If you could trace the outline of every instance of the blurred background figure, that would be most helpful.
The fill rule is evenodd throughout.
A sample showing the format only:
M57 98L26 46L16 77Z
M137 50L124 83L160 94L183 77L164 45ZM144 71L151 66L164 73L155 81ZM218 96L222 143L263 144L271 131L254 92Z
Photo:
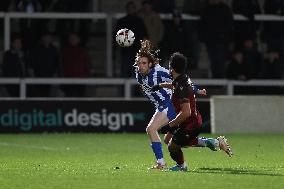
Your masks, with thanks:
M2 67L3 77L9 77L22 78L27 76L26 65L26 58L24 53L22 50L22 40L20 36L14 36L11 40L11 49L10 49L4 53L3 62ZM19 89L18 85L8 85L7 84L6 89L10 97L19 97Z
M90 76L90 60L86 49L81 46L80 45L80 38L78 34L76 33L71 33L69 36L68 41L68 45L62 49L61 54L61 63L62 75L63 77L72 78L85 78ZM84 95L85 91L85 86L83 85L67 85L63 87L62 88L64 92L67 97L80 97Z
M198 69L199 58L200 48L200 37L199 33L200 29L200 24L199 20L186 20L186 25L188 29L188 44L189 50L188 48L188 53L190 64L190 69ZM202 11L205 7L207 4L207 0L187 0L183 2L183 13L188 14L195 16L200 16Z
M146 27L147 32L149 40L150 40L154 47L158 47L163 37L164 33L164 26L160 17L153 9L153 6L151 0L144 0L142 3L142 8L140 12L139 11L139 15L142 19L143 20Z
M266 59L264 61L262 67L262 78L265 79L282 79L283 77L283 71L281 70L281 66L279 53L277 50L273 49L272 49L268 51L268 55Z
M53 37L51 33L44 33L42 36L40 41L37 47L32 50L31 55L31 65L33 69L35 78L36 77L53 77L58 76L59 68L59 54L57 49L53 44Z
M79 34L81 39L81 45L84 46L88 40L89 34L90 24L91 20L81 19L60 19L56 20L56 33L58 33L60 37L61 41L60 44L62 48L68 44L68 38L65 33L70 33L70 31L75 32ZM91 0L78 1L62 0L55 0L54 4L53 5L53 10L56 12L63 12L67 13L72 12L78 13L79 12L88 12L91 6Z
M258 31L260 25L259 22L255 21L254 17L256 14L260 14L261 12L260 6L258 0L233 0L232 5L232 9L234 14L239 14L244 16L249 20L247 21L234 21L234 36L235 48L239 48L242 47L245 40L250 40L254 42L256 41L257 35L257 29Z
M162 44L161 53L164 53L163 57L165 57L165 59L168 59L170 54L171 54L175 52L179 52L183 54L188 55L187 50L188 50L189 40L189 36L188 32L189 32L183 20L182 19L182 15L180 11L176 10L175 10L172 15L172 19L168 25L167 24Z
M284 22L282 21L266 21L268 22L264 22L263 31L263 39L267 44L267 49L274 49L278 51L280 56L281 68L283 71L284 69ZM265 14L271 14L281 16L284 14L284 1L280 0L265 0L264 5L264 10Z
M20 32L22 36L24 46L23 47L24 49L29 51L30 50L35 47L36 44L39 39L41 34L43 30L43 24L41 20L35 19L20 19ZM18 0L16 1L15 2L15 10L19 12L33 13L42 11L42 7L39 1L40 0Z
M120 76L125 78L130 77L134 75L133 65L135 60L135 56L140 47L140 40L144 39L147 37L147 33L145 25L143 21L140 17L137 16L137 9L135 3L132 1L128 1L125 7L126 11L126 16L125 16L117 21L116 30L115 28L115 33L120 29L126 28L131 30L134 32L135 36L135 40L132 46L131 46L127 48L120 48L121 59Z
M251 79L258 79L260 76L262 59L262 55L261 54L258 50L254 41L250 39L246 39L243 43L243 47L241 48L243 51L244 60L247 64L249 70L249 74L248 78Z
M229 79L237 80L241 80L243 81L247 80L249 76L249 72L247 63L244 61L244 57L242 52L239 50L235 50L233 53L231 60L228 65L226 71L226 77Z
M44 33L41 37L41 39L37 47L32 50L30 57L31 65L35 77L42 77L46 78L58 76L59 70L59 53L56 47L54 47L53 42L53 37L51 33ZM50 94L50 86L36 86L36 87L33 94L36 96L49 96Z
M231 11L228 5L221 0L209 0L209 4L205 7L202 13L201 20L201 30L202 38L206 45L210 63L210 67L211 73L213 78L223 78L225 75L225 65L227 60L229 44L231 37L233 29L233 16Z

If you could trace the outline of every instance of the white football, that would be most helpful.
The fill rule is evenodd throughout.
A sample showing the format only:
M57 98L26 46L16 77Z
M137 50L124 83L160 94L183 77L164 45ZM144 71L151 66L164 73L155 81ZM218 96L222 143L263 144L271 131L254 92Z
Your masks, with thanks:
M124 47L128 47L132 45L135 39L135 35L134 35L133 31L129 30L131 29L123 28L125 29L119 29L121 30L117 31L116 38L116 42L120 45L118 46Z

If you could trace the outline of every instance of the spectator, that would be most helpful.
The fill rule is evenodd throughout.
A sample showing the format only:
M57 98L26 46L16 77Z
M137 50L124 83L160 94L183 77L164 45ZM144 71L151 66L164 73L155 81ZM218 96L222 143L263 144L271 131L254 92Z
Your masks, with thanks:
M199 32L199 26L200 24L198 20L189 20L191 21L187 21L186 23L188 30L188 36L189 40L188 43L189 49L190 64L191 66L190 67L191 69L198 68L199 59L200 47L200 42L199 37L200 39ZM205 8L207 1L208 0L185 0L183 4L183 12L187 14L196 15L200 16L201 15L201 11Z
M68 44L68 40L66 37L66 33L70 33L70 31L78 33L80 35L81 45L85 46L88 40L90 23L91 20L81 19L60 19L56 21L56 32L59 34L61 41L60 43L62 47L66 46ZM90 6L90 0L79 1L61 0L57 0L54 4L52 9L56 12L83 12L87 12Z
M188 31L186 26L182 19L182 16L180 12L178 11L174 11L172 15L172 19L170 24L166 27L168 28L165 32L165 33L162 46L162 52L166 54L165 57L167 57L171 54L175 52L181 52L182 54L186 54L186 50L188 49L188 44L189 40L188 35Z
M268 22L264 22L263 37L264 40L267 44L267 48L270 49L274 49L278 51L280 56L281 67L282 71L284 67L284 25L283 21L266 21ZM264 6L264 10L265 14L271 14L281 16L284 14L284 1L276 0L265 0Z
M59 67L59 54L57 49L52 45L53 39L51 33L46 33L42 35L40 43L31 53L31 65L33 69L35 78L36 77L44 77L46 78L50 77L54 77L57 73L58 75ZM37 96L49 96L50 92L50 86L37 86L35 92L34 90L34 95Z
M133 45L127 48L120 48L121 58L121 77L129 77L133 76L133 66L135 59L136 52L139 50L140 46L140 40L141 40L147 37L147 33L145 25L143 21L140 17L137 16L137 11L135 3L133 1L129 1L126 5L126 11L127 15L124 17L118 20L116 28L116 33L119 29L126 28L127 28L133 31L135 35L135 40Z
M11 41L11 49L5 52L4 54L2 68L4 78L5 77L25 77L27 72L26 71L26 59L23 51L22 50L22 40L19 36L15 36ZM8 93L10 97L18 97L19 95L19 87L14 85L7 85L6 88Z
M243 51L244 61L247 63L249 71L249 78L252 79L256 79L260 77L261 66L262 58L261 54L257 49L255 43L250 39L248 39L244 41Z
M243 81L248 79L249 75L248 67L245 61L244 60L243 54L240 50L236 50L233 54L233 56L230 62L227 67L226 74L226 75L228 79L239 80L243 80Z
M63 48L61 53L62 75L63 77L76 78L80 78L89 77L90 75L90 61L86 49L80 46L80 39L79 35L75 33L71 33L69 36L68 41L68 45L64 48ZM67 85L62 88L65 93L66 96L71 97L78 97L83 96L85 88L85 86L81 85Z
M20 19L20 32L22 36L23 42L23 48L28 51L35 47L36 43L40 37L40 33L43 31L44 25L40 20L36 19ZM39 12L42 10L42 6L38 0L19 0L15 1L13 10L17 10L15 11L30 13Z
M154 47L158 47L158 46L161 41L163 37L164 31L164 27L161 19L159 15L153 10L152 3L150 0L144 0L142 3L142 9L139 14L140 16L143 20L146 27L147 32L149 39L150 40Z
M31 53L31 65L34 71L35 78L36 77L54 77L57 73L58 75L59 67L59 54L57 49L53 44L53 37L51 33L46 33L42 35L41 40L39 44Z
M236 48L240 48L243 44L246 39L251 39L249 40L255 41L256 37L256 33L259 28L259 23L254 20L254 15L256 14L260 14L261 12L260 10L260 6L257 0L233 0L232 5L233 13L236 14L240 14L244 16L249 20L247 21L235 21L234 24L234 37Z
M281 69L281 66L279 53L277 50L271 49L273 50L269 50L267 59L265 59L264 63L263 61L262 74L263 79L282 79L283 77L283 73Z
M210 66L213 78L223 78L225 74L225 65L227 58L228 50L228 46L230 41L233 25L233 16L231 11L229 7L221 0L209 0L209 4L204 10L201 17L201 28L202 38L206 44L210 62Z

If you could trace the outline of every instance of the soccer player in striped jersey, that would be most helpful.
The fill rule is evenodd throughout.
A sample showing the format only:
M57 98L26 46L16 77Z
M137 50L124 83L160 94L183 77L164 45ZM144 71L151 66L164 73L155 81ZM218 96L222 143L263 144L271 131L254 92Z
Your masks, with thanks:
M146 131L150 138L151 142L151 146L157 160L157 164L150 168L157 169L163 169L167 166L163 156L161 140L158 134L158 130L164 126L176 116L175 110L171 100L172 90L164 88L162 88L156 91L151 91L152 87L160 83L171 82L171 77L167 69L159 65L159 60L157 57L157 51L153 51L150 41L144 39L141 43L141 47L136 56L135 64L133 65L137 68L135 70L136 78L143 92L146 96L152 103L155 107L155 112L147 126Z

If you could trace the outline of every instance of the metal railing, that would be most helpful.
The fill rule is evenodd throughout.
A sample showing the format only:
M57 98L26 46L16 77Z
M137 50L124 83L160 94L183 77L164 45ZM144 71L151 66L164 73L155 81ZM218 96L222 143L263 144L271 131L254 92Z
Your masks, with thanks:
M131 94L131 88L136 85L137 85L137 81L134 79L112 78L95 78L97 79L91 78L82 79L66 78L0 78L0 85L11 84L20 85L20 94L19 98L23 100L27 98L27 85L72 85L76 84L83 85L89 85L98 86L102 85L115 86L123 86L124 90L124 95L122 98L126 100L135 99ZM217 86L226 87L226 95L234 95L234 90L236 86L256 86L273 87L277 86L280 87L284 87L284 80L257 80L241 81L221 79L191 79L196 84L202 86Z
M4 50L8 50L10 46L11 24L11 19L69 19L102 19L106 20L106 68L105 72L107 77L112 77L113 75L112 44L113 46L113 20L120 18L126 14L122 13L118 13L112 14L108 13L45 13L30 13L10 12L6 13L0 12L0 18L4 18ZM255 15L255 21L284 21L284 16L270 15ZM201 17L183 14L183 19L188 20L199 20ZM234 20L245 21L249 19L241 15L234 15ZM171 14L161 14L161 19L171 19Z

